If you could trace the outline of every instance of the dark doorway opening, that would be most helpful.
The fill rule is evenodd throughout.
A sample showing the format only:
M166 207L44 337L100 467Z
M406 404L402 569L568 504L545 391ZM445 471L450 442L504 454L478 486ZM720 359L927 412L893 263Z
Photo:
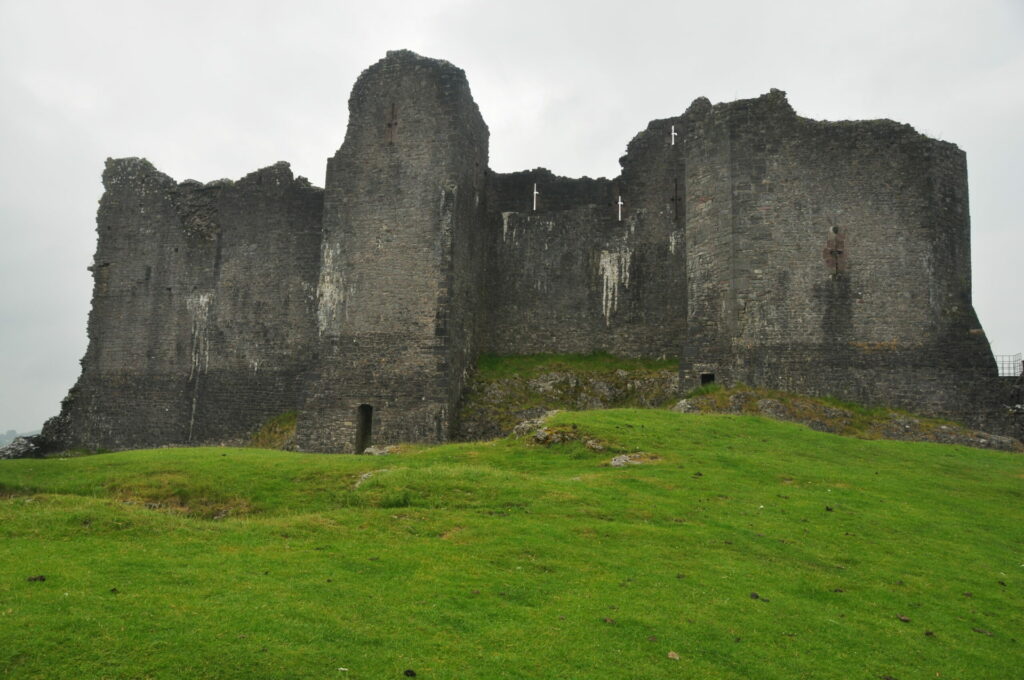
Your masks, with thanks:
M700 382L702 386L710 384L715 382L715 375L712 373L702 373L700 376Z
M360 404L357 409L357 423L355 443L355 454L361 454L370 446L372 438L372 430L373 406L366 404Z

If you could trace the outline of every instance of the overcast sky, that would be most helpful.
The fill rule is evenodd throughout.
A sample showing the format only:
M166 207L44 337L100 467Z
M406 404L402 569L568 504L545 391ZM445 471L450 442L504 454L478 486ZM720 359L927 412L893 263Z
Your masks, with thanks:
M701 1L629 2L431 0L426 2L102 1L0 0L0 235L4 249L0 282L0 429L33 430L52 414L77 377L85 349L97 202L105 157L144 156L176 180L234 178L281 160L322 187L326 160L344 139L349 90L360 72L392 49L407 48L463 67L491 134L491 167L501 172L544 166L564 175L615 176L627 142L652 119L678 115L699 95L717 102L756 96L774 87L785 90L798 114L822 120L891 118L958 145L967 152L971 197L975 306L997 354L1024 351L1020 285L1024 246L1019 209L1024 151L1024 2L1018 0Z

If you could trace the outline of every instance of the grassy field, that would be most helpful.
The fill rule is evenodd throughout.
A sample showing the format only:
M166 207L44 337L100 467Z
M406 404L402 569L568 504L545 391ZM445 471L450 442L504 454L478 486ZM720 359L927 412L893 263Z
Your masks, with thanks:
M551 423L571 441L549 447L518 440L403 449L391 456L329 456L247 449L161 449L66 459L0 461L0 678L403 678L412 670L420 678L897 678L1024 678L1024 458L1016 454L937 445L849 439L751 416L684 415L654 409L560 413ZM610 468L613 455L643 451L645 464Z

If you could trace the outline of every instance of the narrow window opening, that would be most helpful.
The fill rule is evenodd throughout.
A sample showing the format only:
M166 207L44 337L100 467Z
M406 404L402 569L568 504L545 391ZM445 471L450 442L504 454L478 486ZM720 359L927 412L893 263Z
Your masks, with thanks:
M710 384L715 382L715 375L712 373L702 373L700 376L700 381L702 386Z
M366 404L360 404L357 409L357 424L355 444L355 453L360 454L364 452L371 444L372 436L372 426L373 406Z
M673 219L678 222L679 216L679 210L682 199L679 194L679 185L678 178L674 178L674 187L673 196L670 200L673 205Z

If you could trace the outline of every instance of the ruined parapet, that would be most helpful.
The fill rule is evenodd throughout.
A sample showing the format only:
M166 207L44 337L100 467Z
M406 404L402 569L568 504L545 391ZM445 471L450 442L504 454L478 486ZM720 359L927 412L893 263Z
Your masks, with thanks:
M686 237L689 285L689 328L681 374L685 388L711 379L904 407L932 414L962 415L975 385L996 373L991 354L971 304L968 212L964 154L954 145L929 139L908 126L886 121L827 123L798 118L780 91L762 97L712 107L706 100L697 100L685 116L687 207Z
M296 353L314 338L312 294L318 263L321 192L292 177L286 163L262 170L234 183L225 180L206 184L190 181L177 183L141 158L108 160L103 178L105 189L97 216L98 244L93 266L94 288L88 331L89 343L79 380L66 399L61 414L48 423L42 436L51 447L117 448L175 443L195 443L242 435L269 414L297 407L300 378L297 364L309 360Z
M308 400L299 417L297 437L302 449L327 451L359 451L371 442L442 441L448 438L464 378L476 357L485 174L489 134L471 94L463 72L449 63L395 51L363 73L353 89L346 140L328 165L324 212L324 237L318 294L319 374L311 383Z
M510 173L488 173L488 210L493 215L517 213L545 215L592 205L613 209L615 188L612 181L605 178L570 178L556 175L544 167Z

